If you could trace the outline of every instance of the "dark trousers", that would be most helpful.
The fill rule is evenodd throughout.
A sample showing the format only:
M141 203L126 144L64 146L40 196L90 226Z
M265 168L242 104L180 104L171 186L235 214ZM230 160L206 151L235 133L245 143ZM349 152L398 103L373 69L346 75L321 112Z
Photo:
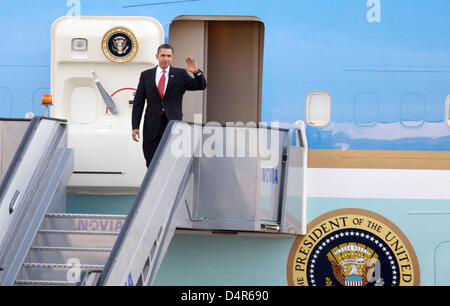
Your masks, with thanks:
M145 135L144 137L143 144L143 148L144 156L146 160L146 164L147 168L148 168L155 153L166 128L168 121L166 114L162 113L161 116L160 124L158 133L156 138L154 139L148 140L150 139L145 139Z

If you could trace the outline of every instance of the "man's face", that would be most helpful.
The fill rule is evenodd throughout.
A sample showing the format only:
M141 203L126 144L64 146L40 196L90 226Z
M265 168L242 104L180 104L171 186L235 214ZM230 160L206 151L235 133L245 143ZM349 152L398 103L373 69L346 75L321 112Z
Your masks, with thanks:
M159 65L160 68L164 69L168 68L171 64L174 58L173 53L171 49L161 49L157 55L156 53L156 57L158 61Z

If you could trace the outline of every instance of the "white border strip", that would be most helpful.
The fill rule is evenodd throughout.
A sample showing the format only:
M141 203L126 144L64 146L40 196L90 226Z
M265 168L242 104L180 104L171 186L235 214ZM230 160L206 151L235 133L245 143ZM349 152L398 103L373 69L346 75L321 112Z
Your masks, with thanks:
M341 169L319 168L310 168L308 171L308 197L360 198L421 199L450 200L450 170L402 170L380 169Z

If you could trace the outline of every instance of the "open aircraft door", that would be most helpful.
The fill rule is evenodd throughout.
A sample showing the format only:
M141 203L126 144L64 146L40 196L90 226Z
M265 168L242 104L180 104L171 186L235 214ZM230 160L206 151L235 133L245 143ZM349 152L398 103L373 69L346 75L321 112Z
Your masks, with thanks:
M131 121L132 103L141 72L157 65L155 56L158 46L164 42L163 30L158 21L149 17L102 17L83 16L75 18L63 16L52 25L52 46L51 91L54 102L51 117L67 119L69 125L68 146L75 149L74 174L70 180L68 188L73 192L118 193L136 193L145 174L145 164L140 143L133 142L131 136Z

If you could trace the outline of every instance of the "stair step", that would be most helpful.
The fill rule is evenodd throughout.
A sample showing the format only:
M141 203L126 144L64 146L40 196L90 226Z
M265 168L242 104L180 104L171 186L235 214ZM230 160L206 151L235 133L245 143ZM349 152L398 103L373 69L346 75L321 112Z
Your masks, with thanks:
M26 259L27 262L52 263L61 263L76 262L82 264L105 264L109 256L112 249L110 248L94 248L72 247L58 247L36 246L31 247Z
M40 228L39 233L46 233L65 234L71 234L90 235L117 235L121 232L119 231L99 231L79 230L63 230L55 229L56 230L49 229L41 229Z
M23 280L27 280L56 281L68 281L68 278L74 277L72 273L74 270L77 274L81 275L81 271L103 271L104 265L81 264L80 266L76 267L70 264L48 263L32 263L28 262L23 264L22 269L19 275L18 274L18 279ZM79 274L78 271L72 269L79 269Z
M70 264L50 263L24 263L23 266L25 268L45 268L60 269L65 270L63 269L68 269L73 267L74 266ZM86 270L103 270L104 266L105 265L89 264L81 264L79 269Z
M41 226L41 229L66 230L96 231L120 231L124 224L127 216L125 215L105 215L83 214L64 214L50 213L52 214L47 214Z
M93 248L73 247L58 247L38 246L33 246L29 249L39 251L74 251L93 252L111 252L113 248Z
M99 219L126 219L128 215L117 215L97 214L86 214L66 213L48 213L44 216L51 218L78 218Z
M19 286L72 286L77 284L77 277L84 271L102 271L127 217L126 215L69 214L61 213L48 213L45 217L30 249L15 284Z
M88 248L112 248L120 232L121 231L87 231L65 230L58 230L40 229L33 244L34 246L51 247L60 247L65 248L69 247Z
M16 280L15 285L20 286L74 286L78 283L75 281L65 281L45 280L26 280L18 279L20 280Z

